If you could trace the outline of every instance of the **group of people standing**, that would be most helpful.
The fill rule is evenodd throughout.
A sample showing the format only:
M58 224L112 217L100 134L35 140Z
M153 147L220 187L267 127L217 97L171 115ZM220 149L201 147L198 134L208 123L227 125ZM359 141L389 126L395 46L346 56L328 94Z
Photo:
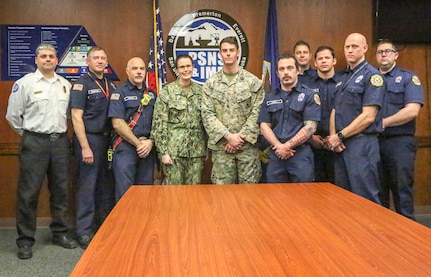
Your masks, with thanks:
M269 183L329 181L377 203L389 206L389 192L392 192L396 210L406 216L414 219L412 186L413 180L415 119L423 103L422 87L417 76L396 66L397 50L391 41L379 41L376 54L379 70L371 66L364 58L368 47L364 35L353 33L347 37L344 47L347 69L343 72L335 73L335 51L329 46L318 46L314 56L316 71L310 67L311 54L309 45L304 41L296 42L292 54L281 54L277 62L277 74L280 80L280 87L265 94L262 81L238 65L240 51L236 37L226 37L220 42L219 53L224 67L201 86L193 82L193 59L188 55L179 55L176 59L177 80L165 85L158 94L145 86L146 64L140 57L134 57L128 61L126 69L128 79L118 87L103 74L109 60L104 48L93 46L87 54L88 73L82 75L73 85L54 72L57 62L56 50L51 44L42 43L36 50L36 71L25 76L14 84L10 98L6 117L12 128L22 135L17 204L18 256L21 260L31 258L36 228L36 212L38 196L43 180L47 175L52 218L53 243L66 248L87 247L100 224L131 185L153 185L155 165L158 157L164 174L164 184L200 184L205 161L211 152L212 164L211 180L213 184L260 183L262 176ZM73 148L77 164L76 222L75 239L70 236L64 220L66 211L69 174L69 140L67 136L67 121L69 110L73 126ZM259 158L263 150L266 156L264 165Z

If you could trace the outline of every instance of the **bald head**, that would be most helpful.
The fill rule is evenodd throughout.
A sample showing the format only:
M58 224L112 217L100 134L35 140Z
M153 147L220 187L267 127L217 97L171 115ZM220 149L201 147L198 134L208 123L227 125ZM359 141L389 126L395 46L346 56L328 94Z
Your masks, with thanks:
M131 83L135 85L139 88L142 88L143 84L145 80L146 68L145 62L139 57L133 57L128 61L126 71L128 78Z
M368 49L368 47L366 39L362 34L358 33L353 33L349 35L348 35L345 41L344 50L346 61L350 67L351 68L353 68L363 61L365 58L365 54Z

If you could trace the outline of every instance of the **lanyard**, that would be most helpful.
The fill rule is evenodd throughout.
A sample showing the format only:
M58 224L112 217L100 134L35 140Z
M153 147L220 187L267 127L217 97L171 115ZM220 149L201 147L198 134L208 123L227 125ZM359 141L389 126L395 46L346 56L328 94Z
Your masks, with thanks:
M97 85L102 91L107 99L109 99L109 88L108 83L106 77L104 77L105 85L105 89L103 89L103 88L99 81L94 78L93 77L89 72L87 73L90 77Z

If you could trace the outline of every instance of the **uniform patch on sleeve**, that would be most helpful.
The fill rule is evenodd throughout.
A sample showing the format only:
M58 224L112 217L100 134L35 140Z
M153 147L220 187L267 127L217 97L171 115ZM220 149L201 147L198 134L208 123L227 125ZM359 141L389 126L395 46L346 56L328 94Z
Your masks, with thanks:
M15 83L12 89L13 94L14 93L18 91L19 89L19 85L16 83Z
M111 96L111 100L119 100L120 98L120 94L118 93L113 93Z
M320 96L318 94L314 94L314 101L317 105L321 105Z
M83 87L83 84L74 84L73 88L71 89L78 91L82 91Z
M422 85L421 84L420 80L419 79L416 75L413 75L412 78L413 85L414 84L418 86Z
M382 76L378 75L379 74L375 74L371 76L371 84L376 87L381 87L383 84L383 80Z

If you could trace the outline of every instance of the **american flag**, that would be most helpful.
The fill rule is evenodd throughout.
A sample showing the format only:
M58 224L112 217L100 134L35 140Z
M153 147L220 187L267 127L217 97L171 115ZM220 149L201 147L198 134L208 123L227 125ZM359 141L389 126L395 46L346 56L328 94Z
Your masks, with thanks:
M153 32L151 38L150 46L149 59L147 73L147 87L159 93L163 85L167 83L166 70L165 54L163 38L163 34L159 7L158 0L153 0Z

